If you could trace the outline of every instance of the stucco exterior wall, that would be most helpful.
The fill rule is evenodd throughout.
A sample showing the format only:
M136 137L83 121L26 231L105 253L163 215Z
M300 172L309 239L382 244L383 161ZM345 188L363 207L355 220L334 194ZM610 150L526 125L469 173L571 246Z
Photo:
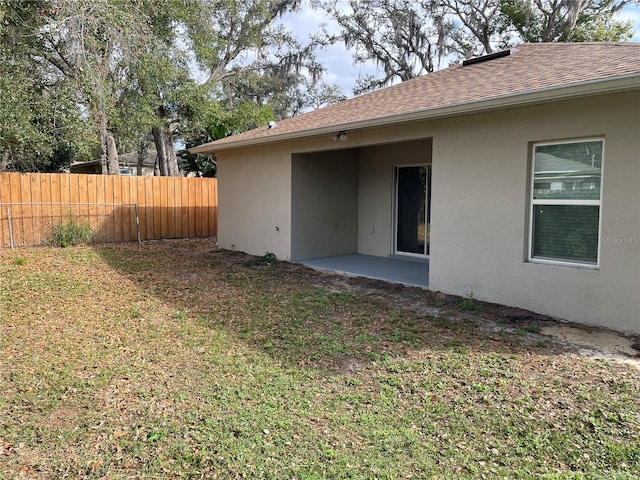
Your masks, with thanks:
M218 244L220 248L237 250L256 255L263 255L268 252L274 253L280 259L290 259L291 221L291 154L281 148L261 149L254 148L231 152L226 152L218 158L218 199L219 203L218 234Z
M431 139L417 141L401 142L362 148L360 152L359 172L360 180L359 185L358 244L357 253L378 256L387 256L393 253L394 166L402 165L431 164Z
M434 134L430 282L431 289L519 307L573 321L640 333L640 93L626 93L446 120ZM601 136L605 142L602 185L600 267L596 269L527 262L530 155L531 142L575 139Z
M384 146L391 142L400 142L425 137L424 123L366 130L368 131L348 131L348 140L337 142L329 135L256 147L222 151L217 156L219 186L218 191L219 210L218 227L218 245L222 248L241 251L255 255L263 255L267 252L275 253L280 260L292 260L292 194L291 189L293 156L312 155L322 151L327 155L345 150L358 149L362 151L361 147ZM382 181L392 182L392 177L387 178L385 173ZM388 238L385 245L381 249L388 253Z
M292 203L291 228L292 232L291 249L291 259L295 260L352 254L357 252L358 198L358 149L349 149L326 152L293 155L291 189Z
M476 299L520 307L567 320L640 333L640 93L633 92L589 98L368 130L348 132L348 142L334 142L329 135L272 145L221 152L218 156L219 184L219 246L261 255L268 251L287 261L292 258L292 239L300 238L292 233L292 154L359 148L357 203L357 252L384 256L391 253L393 170L394 161L386 155L387 149L398 148L390 143L432 138L432 184L430 289L463 296L472 294ZM605 143L602 185L600 264L598 269L527 262L531 143L602 137Z

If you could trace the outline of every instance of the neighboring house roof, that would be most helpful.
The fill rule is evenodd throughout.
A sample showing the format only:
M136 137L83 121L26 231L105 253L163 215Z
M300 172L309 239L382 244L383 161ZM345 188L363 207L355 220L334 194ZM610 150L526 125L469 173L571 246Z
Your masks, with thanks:
M273 128L265 126L190 149L194 153L210 153L233 148L274 142L359 128L365 128L417 120L442 117L560 99L640 88L640 43L551 43L523 44L510 49L509 54L466 65L456 65L386 88L301 115L282 120Z
M587 165L578 161L559 157L550 154L539 152L537 152L535 156L535 174L563 174L581 172L586 174L590 173L599 174L601 170L598 168Z
M138 160L138 151L133 151L118 155L118 160L121 165L137 166ZM157 154L156 149L150 149L146 151L146 155L143 161L143 166L153 168L155 165Z
M102 173L102 160L90 160L87 162L73 162L69 168L69 173L89 173L98 174ZM118 155L118 165L122 168L133 168L138 166L138 152L129 152ZM157 152L154 150L148 150L142 165L143 171L153 171L156 163L156 158Z
M138 153L134 151L118 155L118 162L120 166L137 166ZM101 162L100 158L95 160L74 162L71 166L71 172L75 169L80 169L90 167L97 167L101 166ZM156 160L157 152L154 150L148 150L145 158L143 162L143 167L154 168Z

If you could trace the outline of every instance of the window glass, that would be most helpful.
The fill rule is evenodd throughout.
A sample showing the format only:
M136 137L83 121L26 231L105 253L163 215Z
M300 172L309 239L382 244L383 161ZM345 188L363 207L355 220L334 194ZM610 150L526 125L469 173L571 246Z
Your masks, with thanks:
M530 259L597 265L598 259L601 187L603 155L603 140L592 140L550 144L538 144L533 147L533 183L531 205Z
M534 176L533 199L565 199L574 200L587 199L596 200L600 199L601 171L602 165L603 141L591 141L587 142L579 142L536 146L534 154Z
M597 262L598 244L599 206L563 205L536 205L534 209L533 228L534 237L533 250L533 257L555 260L574 261L592 263Z

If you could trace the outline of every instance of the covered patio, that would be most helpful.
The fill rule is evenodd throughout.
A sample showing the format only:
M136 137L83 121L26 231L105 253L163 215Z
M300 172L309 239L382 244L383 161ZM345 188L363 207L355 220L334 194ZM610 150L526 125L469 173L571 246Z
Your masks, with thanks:
M359 276L412 286L427 288L429 281L429 266L428 259L422 258L399 256L384 257L360 254L344 255L302 260L297 263L322 271L336 272L350 276Z

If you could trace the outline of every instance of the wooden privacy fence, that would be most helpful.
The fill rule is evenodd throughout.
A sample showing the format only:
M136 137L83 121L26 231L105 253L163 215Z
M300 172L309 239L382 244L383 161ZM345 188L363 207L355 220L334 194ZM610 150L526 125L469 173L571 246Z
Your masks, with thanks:
M149 177L68 174L34 174L0 173L0 247L16 246L48 244L51 240L53 229L70 222L90 226L95 241L110 242L178 238L210 237L217 235L217 178Z

